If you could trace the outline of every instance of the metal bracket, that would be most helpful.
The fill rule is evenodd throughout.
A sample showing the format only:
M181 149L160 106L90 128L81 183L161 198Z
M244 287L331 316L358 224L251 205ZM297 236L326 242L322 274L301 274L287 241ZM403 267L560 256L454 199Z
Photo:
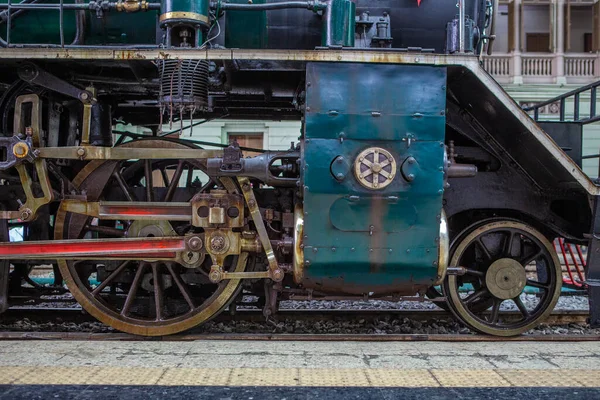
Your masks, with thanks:
M0 213L0 218L5 219L14 219L19 218L25 221L31 221L36 218L36 214L39 208L51 202L54 198L54 194L49 180L47 168L45 160L37 158L38 152L30 146L41 146L41 140L40 136L41 128L41 103L38 95L33 94L27 95L19 96L16 101L14 121L14 130L18 133L25 133L28 138L24 141L17 141L12 147L12 154L17 158L27 159L33 162L43 194L43 197L35 197L32 188L32 180L30 175L26 166L22 164L14 163L19 174L22 186L26 196L26 202L20 207L18 212L10 211ZM31 103L31 126L24 128L23 104Z
M62 80L40 68L36 65L30 62L25 62L18 70L18 76L24 81L43 87L79 100L85 104L92 104L96 102L95 95L91 91L80 89Z
M274 281L279 282L283 280L284 274L283 270L279 266L264 224L261 213L249 180L247 177L236 177L242 189L245 199L259 236L262 245L267 257L269 264L269 277Z

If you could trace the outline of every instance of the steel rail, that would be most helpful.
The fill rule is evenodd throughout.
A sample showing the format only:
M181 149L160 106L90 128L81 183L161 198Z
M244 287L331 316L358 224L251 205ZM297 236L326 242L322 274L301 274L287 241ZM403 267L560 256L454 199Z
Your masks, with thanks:
M410 310L386 309L330 309L326 310L316 309L283 309L271 317L279 321L287 320L302 321L350 321L363 319L368 320L374 320L383 318L408 319L415 321L426 321L440 319L453 319L452 314L442 309L414 309ZM20 306L16 308L10 308L0 316L0 321L14 320L27 318L32 321L52 321L59 318L63 321L74 321L87 322L96 320L82 309L77 307L67 308L29 307ZM588 317L588 311L580 310L560 310L552 312L544 323L550 325L578 324L585 323ZM233 314L225 312L218 315L213 321L219 322L240 321L265 323L265 318L261 310L255 309L239 309ZM517 317L521 315L516 311L504 311L500 315L505 318Z
M0 332L0 340L71 340L80 341L84 340L91 341L170 341L174 342L189 341L227 340L242 341L316 341L339 342L343 341L364 342L436 341L441 342L577 342L600 341L600 335L524 335L513 337L502 337L473 334L284 334L262 333L240 334L231 333L181 334L153 337L139 336L122 333L96 333L74 332Z

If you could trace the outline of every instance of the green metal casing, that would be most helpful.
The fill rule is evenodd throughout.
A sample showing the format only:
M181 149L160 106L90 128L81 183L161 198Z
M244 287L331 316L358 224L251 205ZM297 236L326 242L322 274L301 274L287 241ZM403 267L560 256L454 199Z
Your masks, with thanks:
M94 13L86 11L85 38L84 44L89 45L114 44L156 44L157 12L153 11L134 13L120 13L113 11L104 14L103 19L98 19ZM56 44L60 44L59 21L59 12L50 10L29 10L13 19L11 33L11 43ZM70 44L75 38L75 11L66 10L64 14L64 33L65 43ZM0 37L6 41L6 22L0 25ZM59 0L48 0L43 4L58 4ZM64 3L74 3L74 0L65 0ZM0 3L7 3L7 0L0 0Z
M230 48L253 49L263 49L268 47L268 39L267 18L266 11L227 11L225 14L225 47ZM229 3L242 4L248 4L247 0L230 0ZM264 4L266 0L254 0L253 4Z
M331 19L328 24L327 18L323 18L323 25L321 42L322 46L328 46L327 37L329 34L330 40L329 45L335 46L354 47L355 41L355 25L356 7L355 3L350 0L331 0L328 6L331 9L325 12L331 12Z
M414 294L416 290L431 286L437 275L439 234L444 180L446 81L446 67L373 64L326 63L308 63L307 68L305 130L305 141L302 166L304 174L304 286L312 288L358 294L370 292ZM380 190L372 190L362 186L352 172L357 154L370 147L380 147L390 152L397 162L398 172L390 185ZM403 164L410 156L416 159L409 172L415 176L411 183L404 179L401 172ZM341 156L343 162L332 162Z
M173 21L189 22L207 26L209 25L209 0L161 0L161 24Z

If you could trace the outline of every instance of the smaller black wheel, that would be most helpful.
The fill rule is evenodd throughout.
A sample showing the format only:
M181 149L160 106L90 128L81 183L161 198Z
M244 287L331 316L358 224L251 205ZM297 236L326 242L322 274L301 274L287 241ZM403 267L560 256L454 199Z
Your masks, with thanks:
M561 265L551 242L543 235L532 227L516 221L496 221L487 223L472 230L456 245L450 265L464 267L468 273L462 276L448 276L443 285L450 309L461 322L478 332L501 336L511 336L518 335L531 329L544 320L553 309L560 295L562 279ZM515 311L517 315L502 316L500 311Z

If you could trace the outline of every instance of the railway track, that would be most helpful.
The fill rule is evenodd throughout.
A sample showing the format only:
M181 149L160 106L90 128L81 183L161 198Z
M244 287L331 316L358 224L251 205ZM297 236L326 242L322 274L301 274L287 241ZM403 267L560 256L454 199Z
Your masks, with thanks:
M309 310L304 309L300 310L280 310L275 317L275 321L285 320L312 321L340 321L373 320L385 318L394 319L409 319L419 321L426 321L434 319L453 319L452 315L444 310L439 309L429 310L365 309L358 310L354 309L347 310L341 309L316 309ZM41 323L48 322L97 322L93 317L80 308L51 308L33 307L31 308L12 308L0 315L0 322L5 324L13 321L27 319ZM552 313L545 322L548 325L583 324L587 322L588 312L583 310L557 310ZM235 314L223 313L216 317L213 321L222 322L236 321L257 322L264 322L265 318L260 310L244 310L237 310ZM518 311L507 311L500 314L504 318L516 318L520 315Z
M154 337L140 336L123 333L97 333L75 332L0 332L0 341L5 340L62 340L85 341L171 341L226 340L249 341L328 341L332 342L347 341L387 342L400 341L427 341L452 342L577 342L600 341L600 335L524 335L513 337L503 337L474 334L269 334L241 334L237 333L229 334L202 333L180 334Z

